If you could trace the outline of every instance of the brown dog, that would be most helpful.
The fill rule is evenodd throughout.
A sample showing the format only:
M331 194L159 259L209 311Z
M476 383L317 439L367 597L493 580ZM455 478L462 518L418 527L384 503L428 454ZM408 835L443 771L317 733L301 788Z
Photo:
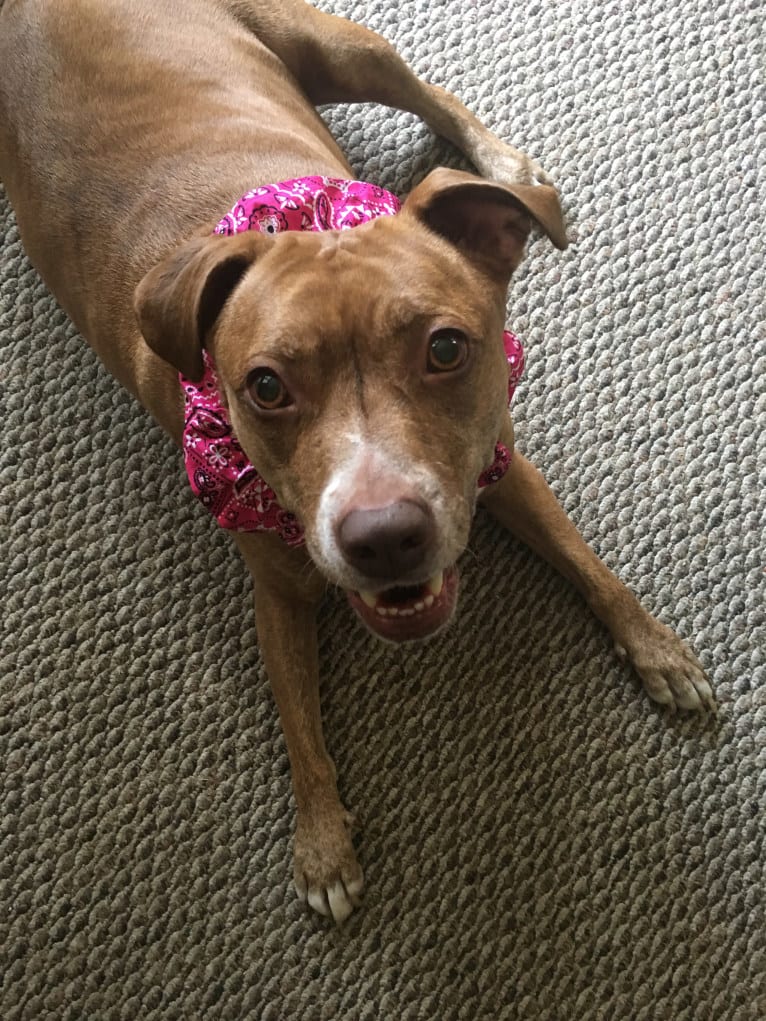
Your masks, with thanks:
M185 422L178 369L194 381L203 373L203 348L213 356L230 421L247 456L305 531L305 546L291 547L273 533L241 532L234 535L255 581L255 611L261 647L284 727L297 805L295 876L298 892L318 910L343 920L358 901L363 881L321 732L315 610L328 581L349 591L352 604L372 630L393 642L422 637L442 626L454 610L458 584L455 563L465 545L477 499L477 480L499 441L512 450L502 335L507 284L535 224L560 248L567 242L555 191L538 165L491 135L454 97L415 78L385 41L371 32L293 0L187 0L181 20L172 0L6 0L0 21L0 173L14 205L26 250L52 291L111 372L137 397L180 445ZM413 190L399 216L383 216L349 231L210 236L215 223L241 194L262 184L310 175L354 176L313 105L341 101L376 101L417 113L465 152L486 180L441 168ZM500 521L556 567L579 589L658 703L694 709L713 704L711 690L696 659L672 632L652 618L586 546L538 473L517 450L504 477L481 491L481 500Z

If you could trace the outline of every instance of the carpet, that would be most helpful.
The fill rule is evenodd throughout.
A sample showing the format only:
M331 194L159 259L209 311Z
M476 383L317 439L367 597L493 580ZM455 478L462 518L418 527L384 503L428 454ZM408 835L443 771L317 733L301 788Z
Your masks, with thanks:
M510 291L509 323L526 340L529 368L514 402L519 444L539 466L590 543L658 616L692 641L710 676L721 708L717 719L669 718L651 704L578 597L546 566L480 516L466 557L460 618L439 641L403 651L386 647L364 632L339 594L322 610L322 694L327 741L339 771L341 794L363 823L358 852L369 884L364 907L339 931L302 907L291 886L292 803L285 749L257 647L248 577L233 547L190 496L174 447L98 365L24 258L9 205L0 191L0 379L5 436L0 448L2 667L0 671L0 1016L6 1021L161 1021L201 1019L276 1021L478 1021L758 1021L766 1016L765 820L766 790L765 392L763 10L755 1L563 2L326 0L323 6L382 31L421 75L456 92L495 132L539 158L561 187L574 244L562 255L538 239ZM434 165L466 165L412 116L373 106L323 110L360 176L403 194Z

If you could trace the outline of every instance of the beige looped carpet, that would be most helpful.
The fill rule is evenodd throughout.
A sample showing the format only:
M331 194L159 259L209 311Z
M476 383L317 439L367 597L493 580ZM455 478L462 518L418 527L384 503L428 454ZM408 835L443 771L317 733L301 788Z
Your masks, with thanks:
M721 701L718 721L663 718L612 654L605 635L567 585L487 521L478 521L458 621L439 642L398 653L363 633L340 596L322 614L325 726L346 801L364 823L359 850L369 884L365 908L340 932L303 909L291 889L292 806L285 749L257 650L247 577L231 546L188 493L172 444L101 370L25 261L9 207L0 191L1 474L3 638L0 683L0 1017L5 1021L208 1021L459 1021L762 1021L766 1014L765 823L766 723L764 524L766 517L764 274L764 14L757 0L625 2L338 0L323 5L382 31L424 77L450 87L503 136L538 156L560 183L576 243L563 256L537 241L510 294L509 321L527 342L530 369L514 403L520 443L540 466L587 538L658 615L694 641ZM436 163L461 161L411 116L360 106L326 113L360 175L401 193Z

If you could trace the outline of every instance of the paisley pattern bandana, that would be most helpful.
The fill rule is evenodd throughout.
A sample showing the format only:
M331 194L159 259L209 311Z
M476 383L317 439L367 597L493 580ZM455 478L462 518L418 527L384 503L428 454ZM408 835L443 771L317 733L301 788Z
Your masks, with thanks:
M279 506L276 496L251 463L237 441L221 397L215 367L208 352L203 351L204 373L199 382L180 377L185 403L183 443L185 465L192 491L223 528L241 531L276 532L290 547L304 544L304 532L296 517ZM287 230L323 231L352 228L380 216L395 215L401 207L397 198L382 188L364 182L312 176L259 187L245 194L215 227L215 234L231 235L253 229L272 235ZM503 337L509 370L509 404L524 370L524 353L520 341L508 330ZM493 462L481 475L477 483L480 489L501 479L510 465L511 453L503 444L497 443Z

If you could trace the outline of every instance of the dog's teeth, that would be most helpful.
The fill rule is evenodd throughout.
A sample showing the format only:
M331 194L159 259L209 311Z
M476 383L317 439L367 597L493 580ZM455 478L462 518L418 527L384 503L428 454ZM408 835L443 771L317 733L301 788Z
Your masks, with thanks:
M398 608L394 607L389 607L388 610L388 615L392 617L397 616L401 613L400 612Z
M441 571L436 575L434 576L428 581L427 586L428 590L432 593L434 597L438 597L441 593L443 587L444 577L443 571Z
M433 604L435 600L433 595L430 594L424 599L423 604L425 608L430 608Z
M382 616L386 616L387 612L385 607L378 606L375 608L377 613Z
M414 607L415 611L420 612L425 608L425 604L423 601L419 601L414 604Z
M370 608L374 609L376 606L376 602L377 602L375 594L369 591L359 590L359 595L363 602Z
M405 608L399 610L399 615L407 617L409 616L413 616L416 611L412 608Z

